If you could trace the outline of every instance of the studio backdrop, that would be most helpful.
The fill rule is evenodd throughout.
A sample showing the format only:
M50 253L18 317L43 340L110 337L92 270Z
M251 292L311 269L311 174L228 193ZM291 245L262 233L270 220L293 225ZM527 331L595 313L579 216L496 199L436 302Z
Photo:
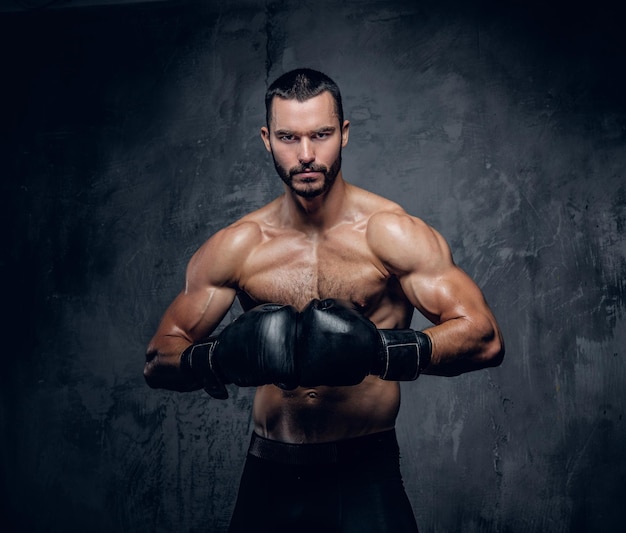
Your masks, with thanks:
M619 19L611 4L600 0L580 8L551 1L309 1L37 2L4 0L0 17L1 78L0 149L2 204L3 355L0 376L0 509L4 532L224 532L232 509L251 429L250 410L253 390L231 387L228 401L215 401L201 391L185 394L147 388L142 375L145 348L168 304L184 286L185 266L195 250L214 232L283 192L258 132L265 119L263 96L268 83L288 69L304 66L324 71L340 85L352 134L343 154L345 180L393 200L440 231L451 246L455 260L481 287L503 330L508 353L502 366L452 378L424 376L402 386L402 405L397 427L405 485L422 532L613 532L621 529L626 484L625 423L626 129L624 46ZM416 313L414 328L429 325ZM235 305L225 323L242 312Z

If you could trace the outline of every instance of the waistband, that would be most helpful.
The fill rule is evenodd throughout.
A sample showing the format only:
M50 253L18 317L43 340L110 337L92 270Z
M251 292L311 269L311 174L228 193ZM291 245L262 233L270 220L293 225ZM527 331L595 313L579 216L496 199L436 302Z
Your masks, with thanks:
M391 457L398 457L399 451L395 429L349 439L324 443L302 444L286 443L265 438L253 432L248 451L248 455L261 459L289 465L347 464L376 459L386 456Z

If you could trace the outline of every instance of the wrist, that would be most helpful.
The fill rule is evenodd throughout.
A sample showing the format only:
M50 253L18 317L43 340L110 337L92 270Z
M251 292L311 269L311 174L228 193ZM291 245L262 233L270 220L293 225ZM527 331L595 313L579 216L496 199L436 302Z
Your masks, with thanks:
M422 332L409 329L378 329L381 340L380 359L378 367L375 372L384 380L403 381L411 381L416 379L423 370L430 365L432 350L432 344L429 336Z
M223 382L217 375L213 369L211 363L211 354L217 342L216 338L210 338L188 346L181 354L180 359L180 370L202 387L208 394L217 399L224 399L228 398L228 394Z

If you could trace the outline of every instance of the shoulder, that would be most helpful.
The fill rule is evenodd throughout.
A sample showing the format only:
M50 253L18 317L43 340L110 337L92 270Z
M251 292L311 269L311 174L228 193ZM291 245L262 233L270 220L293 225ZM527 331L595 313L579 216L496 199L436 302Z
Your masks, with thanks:
M244 253L261 241L263 233L261 225L258 221L250 218L244 218L224 228L215 234L207 243L209 243L224 253L233 253L237 254Z
M189 262L187 269L188 280L198 279L203 283L217 286L236 285L239 274L239 269L251 252L263 240L263 232L260 224L252 218L245 217L240 220L220 230L210 237L195 253Z
M452 263L452 256L448 245L442 235L420 218L409 215L399 205L397 209L388 209L380 210L372 214L368 221L366 236L368 244L375 255L394 273L400 274L422 270L439 269Z
M206 254L217 254L221 257L226 254L225 259L231 257L239 259L248 254L257 245L262 242L268 227L268 222L275 216L276 202L272 202L263 207L246 215L215 233L204 243L196 253L199 259Z

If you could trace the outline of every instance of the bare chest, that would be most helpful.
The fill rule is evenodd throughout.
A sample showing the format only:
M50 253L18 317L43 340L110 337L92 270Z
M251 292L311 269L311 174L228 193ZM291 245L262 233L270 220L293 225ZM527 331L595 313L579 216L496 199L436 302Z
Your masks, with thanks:
M335 298L351 301L366 312L368 308L378 306L389 290L389 277L384 268L369 249L363 233L356 230L330 232L322 237L308 238L300 234L289 233L271 238L255 249L241 269L240 285L252 304L259 302L274 302L294 305L300 309L313 299Z

